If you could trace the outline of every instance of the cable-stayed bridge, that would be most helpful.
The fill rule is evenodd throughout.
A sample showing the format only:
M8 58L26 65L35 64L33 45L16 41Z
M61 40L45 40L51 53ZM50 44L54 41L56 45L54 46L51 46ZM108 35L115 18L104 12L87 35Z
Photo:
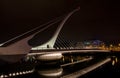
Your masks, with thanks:
M60 31L64 24L72 14L80 9L80 7L77 8L67 14L64 15L56 18L48 22L33 29L25 33L23 33L23 34L8 40L0 44L0 57L1 61L12 62L16 62L22 58L23 57L30 52L31 48L33 50L39 49L37 48L42 49L44 46L44 49L54 49L54 45L58 35ZM31 46L29 42L32 39L39 33L40 33L48 29L58 22L61 22L57 28L56 32L54 33L53 37L50 38L50 40L48 40L44 43L41 44L41 45L34 47Z
M105 52L109 52L110 51L102 50L83 50L74 48L74 46L71 41L66 41L62 38L62 34L64 33L60 33L61 30L67 20L70 19L71 16L76 12L80 10L80 7L77 8L67 14L64 15L56 18L48 22L33 29L23 34L9 40L0 44L0 58L2 61L11 62L15 62L19 60L26 55L39 55L44 54L46 59L46 57L47 55L47 59L51 59L51 57L54 59L58 58L59 60L62 56L62 53L75 52L101 52L101 51ZM39 36L38 34L49 29L54 25L57 23L59 23L59 25L55 25L58 27L56 27L56 31L53 31L53 35L48 39L44 42L36 46L32 46L30 42L37 35ZM50 56L50 58L48 58L49 54ZM43 57L41 56L43 59L44 57L43 55ZM54 57L53 55L55 55L55 58ZM40 42L35 42L38 43ZM51 31L50 29L49 31ZM41 36L40 38L42 38Z
M89 52L89 53L93 52L91 53L96 52L103 52L107 53L105 52L111 52L108 50L103 50L93 49L95 50L91 49L86 50L84 49L78 48L76 49L72 42L73 41L68 41L64 40L62 35L64 34L61 32L60 32L65 23L75 12L80 10L80 7L76 9L67 14L60 23L57 28L55 32L51 38L46 42L40 45L33 47L32 48L29 54L28 52L28 55L37 55L37 57L40 61L40 59L44 60L42 59L47 60L53 60L62 58L62 54L67 53L72 53L77 52L81 53L79 52L84 53L82 52L87 53Z

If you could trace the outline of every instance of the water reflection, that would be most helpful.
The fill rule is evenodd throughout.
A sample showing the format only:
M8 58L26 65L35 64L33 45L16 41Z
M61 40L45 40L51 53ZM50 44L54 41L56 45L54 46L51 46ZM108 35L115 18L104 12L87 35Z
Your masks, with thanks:
M6 67L5 70L7 71L3 72L4 70L0 72L0 78L13 77L18 78L18 76L22 76L22 78L31 78L31 75L34 78L34 77L36 78L58 78L62 76L62 75L69 74L71 72L72 73L74 71L80 70L82 67L88 63L85 63L87 61L89 61L93 59L93 56L86 56L74 55L70 54L68 55L64 55L62 59L56 62L57 61L53 61L45 63L40 61L38 61L34 59L32 59L32 61L27 56L27 60L26 60L21 63L17 63L16 65L11 65L8 69L10 70L6 70ZM67 68L72 69L70 72L69 70L65 67L69 67ZM83 66L80 66L81 64L81 62ZM78 66L78 68L74 67L77 66ZM27 76L24 74L28 74ZM71 66L73 66L73 69L72 68ZM118 60L116 59L115 59L116 61ZM83 64L84 62L85 64ZM37 73L37 77L36 76ZM76 64L78 65L75 65ZM30 74L31 73L33 74Z
M83 60L83 59L94 58L91 56L86 56L74 55L64 55L61 61L61 64L72 63Z
M61 76L63 71L64 70L60 67L51 67L47 66L49 67L40 68L36 70L40 76L42 76L46 78L57 78Z
M73 56L70 56L71 62L72 64L74 60L73 61Z
M118 58L115 56L110 57L113 59L111 59L113 67L118 61Z

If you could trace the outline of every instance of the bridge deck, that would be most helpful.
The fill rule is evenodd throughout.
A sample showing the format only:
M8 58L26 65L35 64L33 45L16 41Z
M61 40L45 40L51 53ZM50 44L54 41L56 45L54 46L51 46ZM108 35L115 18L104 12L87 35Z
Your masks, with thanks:
M66 49L62 50L64 49L58 50L54 50L56 49L52 50L31 50L31 52L27 55L38 55L52 53L63 53L61 54L70 53L75 53L88 54L101 53L106 53L104 54L108 53L111 53L111 51L107 50L96 50L98 49L94 50L86 50L76 49L64 50Z

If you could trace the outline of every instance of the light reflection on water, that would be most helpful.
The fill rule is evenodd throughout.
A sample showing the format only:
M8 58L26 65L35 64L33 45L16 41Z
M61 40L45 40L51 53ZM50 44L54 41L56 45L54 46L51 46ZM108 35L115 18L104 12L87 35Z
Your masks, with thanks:
M0 78L4 78L13 77L20 78L18 76L22 75L24 78L24 75L29 74L28 77L25 78L29 78L32 74L33 76L33 73L37 73L39 76L36 78L57 78L61 76L62 74L63 76L64 70L60 65L72 63L82 60L87 58L94 57L92 56L87 56L73 55L64 55L63 58L59 61L60 62L56 64L58 65L49 65L50 63L49 64L44 66L39 63L37 63L30 68L29 65L28 63L28 65L23 63L20 63L21 66L22 64L22 71L20 68L16 68L16 70L15 70L11 72L12 68L12 67L7 69L9 69L7 72L3 70L5 72L0 71ZM112 58L111 56L111 63L113 66L119 61L117 57L113 56ZM32 62L29 64L32 64L33 60ZM15 69L15 67L13 68Z
M61 76L63 72L63 68L62 67L58 67L50 68L52 67L48 67L43 69L42 68L38 70L37 68L37 70L38 74L43 77L53 78L57 78Z
M29 64L23 64L26 62L20 63L20 64L19 66L19 62L16 67L19 67L17 68L13 67L12 69L12 64L8 69L10 70L4 71L4 68L3 70L4 72L1 71L0 74L0 78L12 77L16 77L20 75L21 75L25 76L23 75L37 72L40 76L47 77L52 77L50 78L56 77L60 77L61 74L62 76L63 69L60 65L68 63L71 63L82 60L83 59L88 58L88 56L81 56L77 55L79 56L70 55L68 56L64 55L62 59L59 61L58 60L59 63L58 64L54 66L53 64L57 64L55 63L49 63L44 65L43 63L42 66L40 62L36 63L37 64L32 66L32 65L31 64L31 69L29 66ZM27 56L27 61L30 61L31 61L32 62L30 64L34 63L33 59L32 61L31 60L31 57L30 60L28 60L28 58ZM11 70L14 68L14 69L12 72ZM15 64L14 65L15 67ZM51 64L53 65L50 65Z
M91 58L93 56L86 56L74 55L68 55L70 56L64 55L61 61L61 64L71 63L82 60L87 58Z
M111 60L113 67L116 63L117 65L118 59L118 57L114 56L112 56Z

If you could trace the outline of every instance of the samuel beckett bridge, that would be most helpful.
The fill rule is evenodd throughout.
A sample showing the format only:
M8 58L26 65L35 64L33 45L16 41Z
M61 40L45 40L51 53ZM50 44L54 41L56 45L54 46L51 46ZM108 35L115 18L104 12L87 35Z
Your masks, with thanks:
M80 7L76 8L78 9L75 9L69 13L62 17L61 17L62 19L57 27L55 32L51 38L49 40L42 44L34 47L33 46L29 54L27 55L38 55L36 56L40 55L39 58L40 60L41 56L43 60L43 56L47 56L45 58L46 60L55 59L60 59L62 56L62 54L67 53L72 53L77 52L81 53L80 52L82 53L99 52L109 52L108 50L104 50L94 49L90 48L92 49L87 49L75 48L71 41L68 42L64 40L62 36L63 34L61 30L67 20L70 19L71 16L76 12L80 10ZM57 23L59 19L56 20L52 23L51 22L48 26L54 23L57 21ZM50 59L49 57L50 54Z
M74 48L71 44L67 44L67 42L62 39L62 35L59 35L62 28L67 20L70 19L71 16L76 12L80 10L80 7L79 7L75 9L67 14L66 14L50 21L31 30L23 34L9 40L0 44L0 52L1 56L0 59L1 59L8 62L15 62L22 58L21 57L25 55L29 56L31 55L35 55L39 56L39 54L42 58L42 60L45 55L45 59L47 55L47 60L52 59L58 59L62 58L62 54L65 53L79 52L83 53L94 52L111 52L107 50L100 50L94 49L96 50L90 49L86 50L88 49L83 50L85 49ZM31 46L31 41L33 42L35 37L40 35L38 34L41 33L47 30L51 31L52 30L48 30L53 26L56 26L56 31L53 31L53 33L52 37L47 40L46 41L41 43L42 42L40 42L42 38L42 37L47 36L49 35L45 35L39 38L41 38L41 39L40 39L34 42L36 43L40 43L40 44L35 46ZM56 23L59 23L59 25L56 25ZM50 59L49 57L50 54ZM70 41L69 43L71 43ZM15 59L16 57L16 61Z
M50 21L31 30L21 35L11 39L7 41L0 44L0 58L1 62L6 62L13 63L18 61L24 57L25 56L34 56L37 58L35 59L47 61L60 60L63 56L63 54L72 53L77 53L89 55L89 54L92 55L98 53L98 54L105 53L105 54L112 53L108 50L95 49L91 48L87 49L75 48L71 41L68 41L68 42L63 39L62 34L63 34L61 30L63 27L66 21L76 12L80 10L80 7L77 8L67 14L64 15ZM64 76L63 78L69 78L74 75L74 77L77 77L90 71L91 71L109 61L110 61L110 58L107 58L107 59L89 67L85 68L85 69L74 73L69 75ZM51 37L49 37L49 35L40 36L39 33L46 32L44 31L48 31L45 33L51 32L53 33ZM42 37L46 37L44 36L48 36L49 38L45 40L47 41L41 42ZM55 25L55 31L50 30L51 27L54 27ZM35 38L37 37L41 38L36 40L38 41L35 41ZM66 66L70 64L64 64L66 65L60 65L62 66ZM35 42L37 45L32 46ZM91 58L87 59L84 60L90 60ZM79 75L77 74L76 76L76 73L79 73ZM72 64L74 63L69 63ZM75 63L77 63L76 61Z

